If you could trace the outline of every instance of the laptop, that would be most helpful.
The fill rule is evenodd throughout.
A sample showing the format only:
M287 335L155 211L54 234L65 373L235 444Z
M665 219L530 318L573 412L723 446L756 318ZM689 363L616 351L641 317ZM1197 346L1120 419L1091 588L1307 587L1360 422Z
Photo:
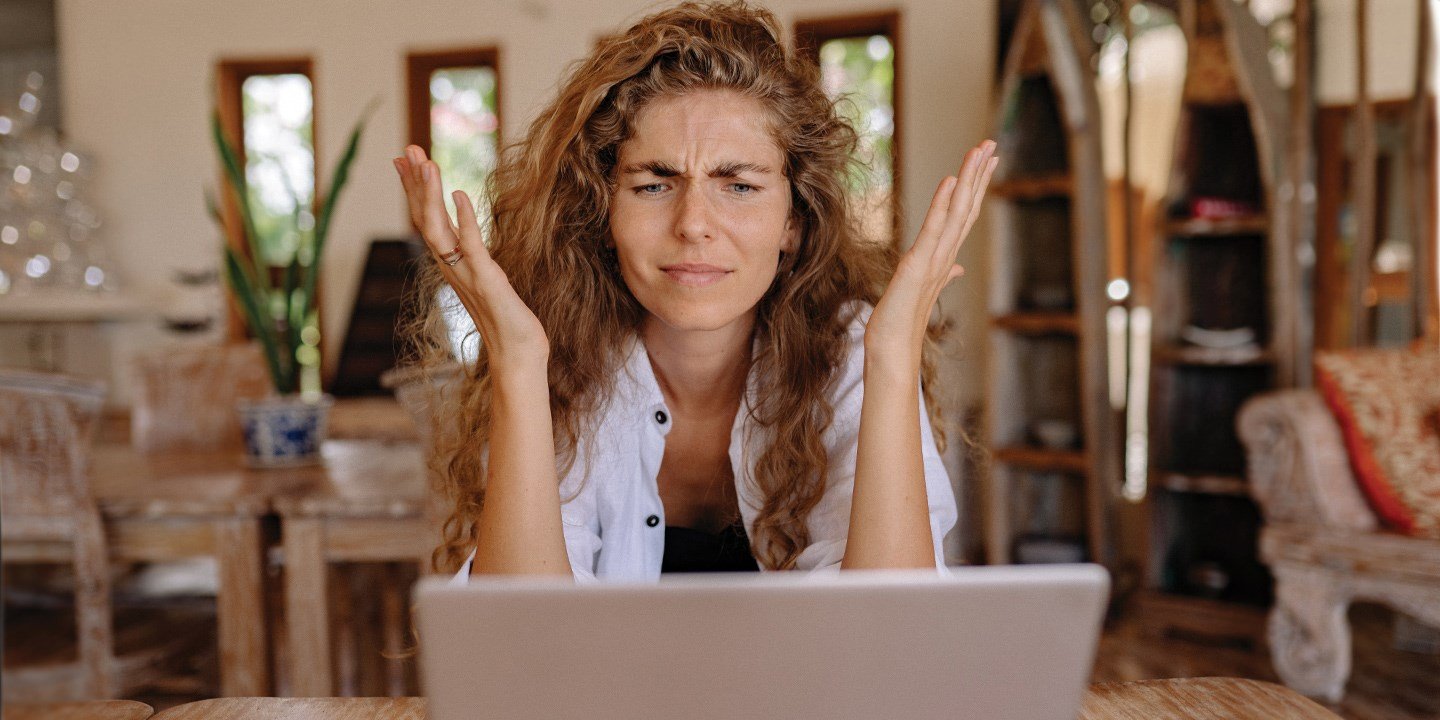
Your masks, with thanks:
M659 583L575 585L564 579L473 578L468 586L451 586L442 578L426 578L416 589L422 679L432 720L586 718L596 720L747 718L854 720L903 719L1069 720L1075 718L1091 672L1110 578L1102 566L1075 565L954 568L944 577L929 571L850 571L832 574L782 573L665 576Z

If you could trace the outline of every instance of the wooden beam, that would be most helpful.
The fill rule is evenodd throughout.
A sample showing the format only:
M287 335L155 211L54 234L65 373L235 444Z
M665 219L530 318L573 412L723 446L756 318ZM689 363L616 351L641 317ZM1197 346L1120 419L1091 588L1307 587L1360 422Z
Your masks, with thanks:
M1440 337L1440 300L1437 296L1437 258L1436 197L1437 188L1435 174L1436 151L1435 97L1430 90L1433 49L1431 27L1431 0L1417 0L1419 20L1413 92L1407 117L1408 128L1408 168L1412 221L1415 242L1411 290L1414 336L1435 343Z
M1357 223L1356 237L1350 261L1347 303L1352 315L1350 326L1350 346L1362 346L1370 344L1370 313L1364 304L1364 291L1368 288L1371 263L1375 247L1376 190L1376 153L1374 108L1369 94L1368 71L1368 0L1356 0L1356 46L1357 58L1355 134L1356 144L1352 197Z

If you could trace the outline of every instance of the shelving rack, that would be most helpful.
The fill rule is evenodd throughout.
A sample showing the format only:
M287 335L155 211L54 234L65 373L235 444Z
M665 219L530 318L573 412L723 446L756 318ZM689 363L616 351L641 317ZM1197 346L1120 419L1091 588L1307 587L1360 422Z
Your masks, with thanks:
M1266 31L1244 7L1229 0L1184 0L1179 9L1190 51L1172 177L1155 250L1148 302L1153 314L1149 375L1148 484L1149 551L1141 614L1149 628L1256 638L1263 632L1264 608L1271 600L1271 578L1257 556L1256 541L1261 520L1245 477L1245 457L1233 424L1240 405L1256 394L1296 383L1296 309L1293 299L1295 263L1289 227L1292 193L1285 161L1286 97L1270 72Z
M1114 550L1110 540L1112 507L1119 476L1118 425L1108 403L1106 336L1106 205L1097 99L1086 48L1085 25L1069 0L1026 0L1006 56L995 128L1000 163L987 197L992 229L986 434L992 452L987 469L985 527L986 560L989 564L1074 558L1110 564Z

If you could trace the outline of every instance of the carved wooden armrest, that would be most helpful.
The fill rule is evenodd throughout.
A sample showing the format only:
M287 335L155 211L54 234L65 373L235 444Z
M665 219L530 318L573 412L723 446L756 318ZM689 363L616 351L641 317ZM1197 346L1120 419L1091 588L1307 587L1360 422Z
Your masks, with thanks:
M1236 419L1239 436L1246 449L1251 493L1260 504L1267 520L1339 527L1357 530L1374 530L1378 522L1360 491L1352 472L1339 425L1318 393L1312 390L1282 390L1257 396L1245 404Z

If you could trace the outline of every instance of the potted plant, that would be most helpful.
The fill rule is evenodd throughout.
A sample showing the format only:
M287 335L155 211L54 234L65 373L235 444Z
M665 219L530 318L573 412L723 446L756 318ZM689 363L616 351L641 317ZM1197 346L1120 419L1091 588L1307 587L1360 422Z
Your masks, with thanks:
M224 276L249 330L261 347L276 395L261 400L242 400L238 403L247 463L262 468L318 463L332 397L313 389L302 391L302 359L317 352L318 328L314 323L317 280L323 251L337 201L345 185L364 127L365 115L356 124L332 176L329 193L319 194L313 218L294 188L287 188L295 200L295 213L284 230L295 235L295 251L287 261L277 265L265 259L244 169L235 148L225 136L218 112L212 115L212 136L239 215L242 242L227 242L224 248ZM210 214L225 235L227 227L212 193L205 193Z

